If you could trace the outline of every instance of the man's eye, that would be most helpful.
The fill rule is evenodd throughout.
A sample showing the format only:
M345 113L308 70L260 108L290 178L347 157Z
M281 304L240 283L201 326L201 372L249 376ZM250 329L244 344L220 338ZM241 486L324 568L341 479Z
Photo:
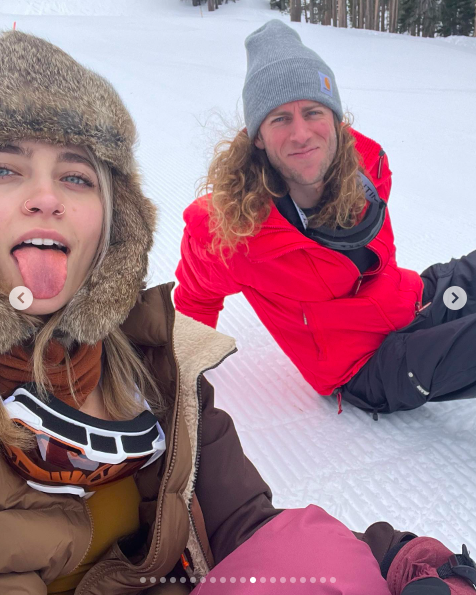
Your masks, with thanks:
M0 178L3 178L8 177L12 174L14 174L14 172L13 171L8 169L9 168L0 167Z
M284 120L284 117L279 117L274 119L273 118L272 123L275 123L280 122Z
M313 110L309 112L308 111L308 115L321 115L324 113L320 110Z

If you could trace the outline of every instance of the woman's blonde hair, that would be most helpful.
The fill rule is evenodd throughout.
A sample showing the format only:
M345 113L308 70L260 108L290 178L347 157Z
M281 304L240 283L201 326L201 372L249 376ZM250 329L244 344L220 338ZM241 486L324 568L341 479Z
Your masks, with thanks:
M211 248L225 259L232 254L240 243L245 243L247 238L257 234L270 213L272 200L285 196L289 190L286 183L279 173L271 165L265 151L258 149L243 129L231 140L226 139L218 143L207 175L198 187L198 195L210 193L208 204L210 216L210 230L213 236ZM320 203L322 207L318 213L309 218L310 228L324 225L334 229L338 227L349 228L355 225L366 204L364 189L357 174L360 168L358 154L355 149L355 137L348 131L351 124L351 116L347 114L342 124L334 114L337 142L336 154L324 178L324 191Z
M109 334L103 341L103 363L101 385L105 409L111 418L117 420L131 419L144 409L142 402L146 394L155 394L154 402L150 404L154 413L160 417L167 411L168 405L160 393L154 380L135 351L124 333L118 328ZM113 209L113 184L111 170L104 162L100 161L90 149L85 148L98 176L100 195L103 207L103 223L97 251L81 287L87 283L93 273L101 264L109 248ZM38 316L28 315L29 321L34 327L42 327L34 339L33 353L31 358L33 379L44 399L47 395L47 391L54 392L45 370L44 363L45 352L62 315L63 308L51 315L45 324ZM0 405L0 439L3 443L22 448L27 448L33 444L27 433L11 422L4 407ZM64 350L68 379L72 396L76 400L73 382L73 371L70 365L70 356L66 346ZM139 393L138 399L135 392Z

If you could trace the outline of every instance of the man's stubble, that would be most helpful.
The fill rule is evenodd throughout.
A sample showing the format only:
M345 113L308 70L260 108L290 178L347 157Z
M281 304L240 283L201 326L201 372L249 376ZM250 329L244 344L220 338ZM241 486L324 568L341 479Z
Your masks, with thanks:
M337 136L334 131L331 141L315 175L313 175L311 179L307 178L298 170L287 166L279 159L267 152L269 161L274 169L279 172L285 181L289 184L289 182L305 186L321 185L335 157L337 149Z

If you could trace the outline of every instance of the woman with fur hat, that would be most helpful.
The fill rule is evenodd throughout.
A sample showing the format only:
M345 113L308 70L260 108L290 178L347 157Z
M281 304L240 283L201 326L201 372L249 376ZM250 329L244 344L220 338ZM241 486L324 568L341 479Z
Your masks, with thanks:
M110 84L46 41L15 31L0 36L0 510L0 593L11 595L73 595L178 594L190 592L199 583L196 593L248 593L253 576L261 577L253 590L260 595L293 590L286 584L299 572L299 594L320 592L330 594L408 595L433 580L455 595L464 595L470 587L447 562L452 553L437 541L395 531L387 523L376 523L363 534L354 534L318 507L281 511L272 507L270 490L243 453L230 417L213 406L213 391L202 374L235 351L233 340L175 312L170 298L171 284L143 289L155 224L155 207L141 192L133 151L135 129L131 117ZM456 559L459 569L474 570L465 551Z

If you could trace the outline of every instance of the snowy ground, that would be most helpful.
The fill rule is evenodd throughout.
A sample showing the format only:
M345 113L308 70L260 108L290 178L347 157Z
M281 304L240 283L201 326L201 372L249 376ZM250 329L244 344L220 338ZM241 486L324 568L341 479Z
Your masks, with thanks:
M273 342L242 297L230 297L218 328L236 337L240 351L210 376L217 389L217 403L233 415L246 451L272 487L277 506L297 507L312 502L320 505L358 531L372 522L384 518L400 528L433 535L458 549L463 540L476 551L476 400L428 405L416 411L383 417L376 423L369 416L348 406L339 417L334 403L315 394ZM268 0L232 0L212 14L193 6L191 0L3 0L0 4L0 27L10 29L16 20L18 29L49 38L88 66L107 76L120 92L136 120L141 138L138 154L148 194L161 206L161 221L150 269L150 284L172 280L179 255L183 210L193 199L196 180L205 173L212 145L228 126L239 126L240 97L246 66L243 38L270 18L287 18L269 10ZM400 265L420 271L437 261L458 257L476 247L476 193L474 189L476 121L476 39L458 38L427 40L372 32L306 25L295 24L305 43L315 49L334 69L344 104L355 116L355 128L377 139L388 153L395 180L390 203Z

